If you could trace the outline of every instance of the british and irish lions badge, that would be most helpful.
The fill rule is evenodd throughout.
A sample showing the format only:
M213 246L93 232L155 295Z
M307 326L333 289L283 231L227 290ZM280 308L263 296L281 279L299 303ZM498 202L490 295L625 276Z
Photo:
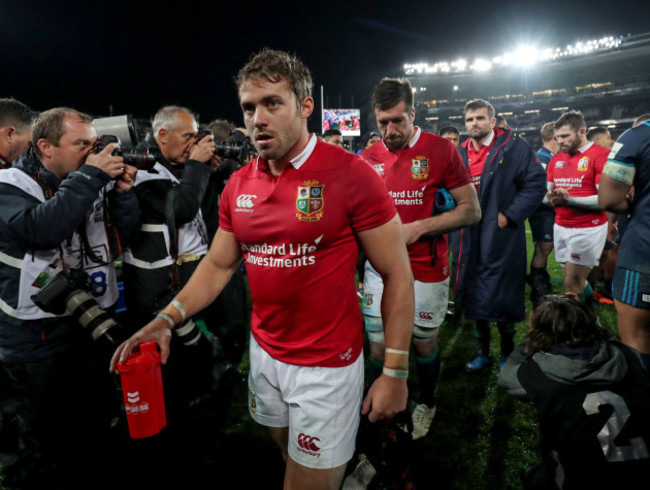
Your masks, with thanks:
M324 202L323 193L324 189L324 185L319 184L317 180L303 182L303 186L299 186L297 194L296 205L298 212L295 216L302 221L316 221L320 220L323 214Z

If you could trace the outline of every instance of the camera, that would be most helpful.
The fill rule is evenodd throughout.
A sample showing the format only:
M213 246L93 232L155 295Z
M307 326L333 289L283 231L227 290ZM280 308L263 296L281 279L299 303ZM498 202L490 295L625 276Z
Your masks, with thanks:
M117 148L112 153L113 156L122 156L125 164L132 165L139 169L148 171L152 169L157 161L160 159L157 151L147 148L136 148L132 147L127 149ZM103 135L98 138L93 147L93 151L97 153L101 152L109 143L116 143L121 146L121 141L117 136L111 135Z
M144 139L144 135L146 131L142 124L137 124L136 120L130 115L121 115L94 119L93 124L95 126L97 133L101 135L96 142L93 149L95 153L102 151L108 143L118 143L121 147L113 151L112 155L123 157L125 163L134 166L139 169L149 171L162 156L158 150L153 148L142 148L138 147L138 143Z
M70 311L75 320L88 332L93 340L101 344L108 350L112 352L120 343L128 337L126 330L113 319L97 302L88 292L91 286L91 280L88 274L82 269L68 269L60 272L39 291L31 296L33 302L44 311L59 315L65 313L66 309Z
M215 154L227 160L235 161L235 165L229 166L242 165L248 159L249 155L257 155L255 148L245 136L239 131L233 130L229 139L225 142L219 141L215 141ZM205 129L198 132L196 138L197 142L207 136L214 136L210 130ZM226 162L223 163L227 166Z

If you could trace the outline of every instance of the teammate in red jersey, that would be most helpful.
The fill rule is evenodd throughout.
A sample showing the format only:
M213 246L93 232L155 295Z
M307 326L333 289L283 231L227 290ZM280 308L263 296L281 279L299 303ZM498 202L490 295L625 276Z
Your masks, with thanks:
M556 260L564 266L564 285L566 291L577 293L583 302L589 303L593 302L593 292L587 280L590 270L598 264L605 243L607 232L607 214L598 206L598 187L602 171L607 160L608 150L589 142L586 137L586 123L582 114L576 111L570 111L563 114L555 123L555 134L561 151L552 158L547 167L548 187L547 199L555 207L556 221L554 229L554 244Z
M405 237L415 281L416 308L412 343L417 357L417 370L421 395L413 413L414 440L427 434L435 412L434 395L440 368L440 358L438 344L438 329L446 315L449 292L449 266L447 232L477 223L481 215L476 193L460 155L452 143L436 135L425 132L413 125L415 113L412 88L408 80L386 78L375 88L372 99L378 127L384 140L365 151L362 156L371 163L384 180L404 224ZM365 326L370 342L371 353L370 360L376 375L380 374L384 356L384 316L380 309L383 287L382 280L368 263L364 276L364 294L363 309ZM434 201L440 188L449 191L455 203L454 208L444 213L435 213Z
M346 151L318 141L307 130L307 119L314 109L310 71L295 57L280 51L264 50L241 69L236 80L244 120L260 156L231 177L224 191L220 213L220 225L208 254L185 287L160 315L116 350L111 369L141 342L154 339L160 347L163 361L167 360L172 325L205 307L214 300L244 257L249 277L253 306L249 385L249 411L255 420L270 427L271 433L280 446L286 462L285 488L339 489L347 462L353 455L363 389L362 322L356 295L355 266L360 245L386 284L382 310L386 313L386 346L393 351L387 355L384 372L371 387L361 407L371 421L393 416L406 408L407 394L408 358L413 312L413 281L399 217L381 179L362 159Z

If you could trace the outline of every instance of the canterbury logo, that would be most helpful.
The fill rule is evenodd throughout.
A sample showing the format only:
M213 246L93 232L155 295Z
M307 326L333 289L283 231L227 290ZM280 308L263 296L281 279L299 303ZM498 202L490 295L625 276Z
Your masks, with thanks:
M432 321L433 319L433 313L431 312L426 312L423 311L419 312L419 318L422 320L428 321Z
M317 452L321 449L315 444L321 440L313 436L310 436L303 433L300 433L297 441L299 446L305 450Z
M237 207L251 209L254 205L252 199L257 197L256 195L252 195L242 194L237 197L236 202Z
M140 400L139 393L137 391L133 393L129 392L127 394L127 399L129 403L135 403L139 401Z

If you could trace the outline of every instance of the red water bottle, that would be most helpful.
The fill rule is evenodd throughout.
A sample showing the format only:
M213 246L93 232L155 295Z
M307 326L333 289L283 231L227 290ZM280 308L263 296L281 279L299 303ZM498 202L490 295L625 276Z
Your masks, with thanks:
M166 416L161 373L160 355L154 341L141 344L138 351L130 354L124 363L118 361L117 370L120 375L130 436L135 439L145 438L159 433L166 425Z

